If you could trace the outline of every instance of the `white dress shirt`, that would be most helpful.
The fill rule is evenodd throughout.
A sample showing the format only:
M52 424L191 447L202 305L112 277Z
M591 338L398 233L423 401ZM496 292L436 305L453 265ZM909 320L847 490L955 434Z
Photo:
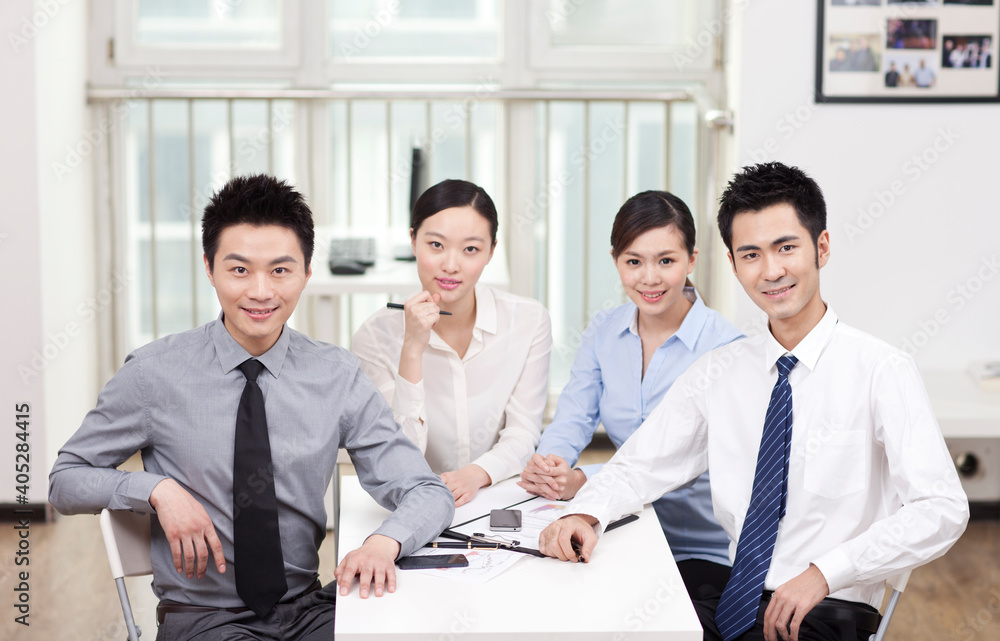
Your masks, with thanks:
M549 365L552 344L550 315L540 302L478 284L475 289L476 317L471 344L462 358L432 330L428 347L423 354L423 380L414 385L397 374L404 335L404 312L397 310L379 310L361 326L353 338L352 350L361 360L363 369L383 392L405 434L418 445L435 473L457 470L473 462L486 470L494 484L521 471L537 445L547 398Z
M840 322L830 308L821 320L791 352L799 361L789 375L793 401L793 427L786 513L780 524L765 589L775 589L815 564L826 578L832 597L880 607L886 579L943 555L963 532L968 519L968 502L946 448L914 361L907 354ZM714 513L732 540L729 557L733 558L748 508L766 410L777 375L776 360L787 352L767 331L708 352L677 379L658 407L604 468L579 491L568 512L595 516L602 526L710 470Z

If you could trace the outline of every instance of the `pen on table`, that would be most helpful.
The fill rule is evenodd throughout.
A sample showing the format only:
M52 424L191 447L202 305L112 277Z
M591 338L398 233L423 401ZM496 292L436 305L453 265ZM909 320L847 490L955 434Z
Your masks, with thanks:
M386 307L390 309L403 310L405 305L396 303L389 302L391 303L387 303ZM441 315L452 315L451 312L441 310L439 313Z
M425 545L424 547L443 549L491 549L496 550L501 548L500 543L482 543L470 541L464 542L431 542Z

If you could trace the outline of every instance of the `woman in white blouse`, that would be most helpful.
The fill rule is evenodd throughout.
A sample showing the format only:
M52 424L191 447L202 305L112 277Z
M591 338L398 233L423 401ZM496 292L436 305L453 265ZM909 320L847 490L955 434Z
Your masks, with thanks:
M415 203L411 217L410 237L423 290L406 301L403 312L387 309L377 311L354 335L351 348L393 409L395 419L453 493L458 506L470 501L481 488L521 472L537 445L546 401L552 328L547 310L537 301L478 284L481 273L491 259L496 246L498 219L493 201L482 188L463 180L446 180L429 188Z

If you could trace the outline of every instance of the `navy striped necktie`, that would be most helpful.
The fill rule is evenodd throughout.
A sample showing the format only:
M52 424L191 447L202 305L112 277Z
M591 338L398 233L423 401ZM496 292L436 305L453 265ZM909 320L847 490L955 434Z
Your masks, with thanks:
M724 641L735 639L754 625L763 592L764 580L770 566L780 519L784 516L787 493L787 480L792 424L792 392L787 376L797 362L796 357L788 355L777 359L778 377L771 394L760 444L750 504L740 535L732 574L720 599L715 615L715 621Z

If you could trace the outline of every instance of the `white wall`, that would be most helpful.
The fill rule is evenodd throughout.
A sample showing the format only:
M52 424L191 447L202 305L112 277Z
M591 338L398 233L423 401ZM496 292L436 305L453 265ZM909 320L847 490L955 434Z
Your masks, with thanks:
M817 2L798 0L739 0L729 60L735 124L733 168L771 159L798 166L818 181L826 196L833 255L821 278L821 292L843 321L914 353L921 369L964 369L969 360L1000 359L1000 211L997 194L1000 147L1000 105L817 105L813 99ZM737 324L756 316L756 309L740 288L733 291Z
M79 426L84 416L95 404L97 394L104 381L97 381L98 346L95 304L95 215L92 167L94 158L91 113L86 104L87 32L88 2L39 3L58 8L36 39L37 132L39 221L41 234L43 334L45 342L61 332L70 339L45 369L45 386L49 469L59 448ZM75 335L69 336L69 328L75 328Z
M0 461L0 503L11 504L23 494L32 503L44 501L48 468L45 456L45 412L40 354L42 309L39 293L41 286L40 232L38 221L38 183L34 129L37 96L34 72L35 50L29 39L21 36L20 12L30 14L31 0L18 0L6 6L14 10L0 12L0 34L15 34L15 38L5 38L0 47L0 86L4 87L4 100L0 101L0 122L4 123L3 161L0 167L0 201L3 205L0 220L0 265L8 311L0 317L0 353L3 359L0 374L0 413L3 418L3 457ZM15 491L15 464L22 466L29 466L18 484L30 485L29 491ZM23 432L15 427L18 421L29 424ZM18 453L25 455L18 461L14 460ZM21 441L15 437L27 433Z
M79 425L85 413L94 405L101 382L97 380L97 328L94 314L87 310L95 294L92 152L87 154L86 134L91 128L85 97L87 52L86 41L88 7L86 2L37 2L18 0L0 6L5 64L3 113L4 143L0 150L0 170L4 208L0 233L8 234L0 243L0 258L10 313L0 318L0 336L14 343L3 348L2 373L5 393L29 391L38 401L33 408L32 457L32 501L46 501L47 476L59 448ZM70 171L54 170L53 163L67 163L68 147L83 155L69 159ZM14 458L0 462L0 472L6 474ZM11 500L3 495L0 502Z

